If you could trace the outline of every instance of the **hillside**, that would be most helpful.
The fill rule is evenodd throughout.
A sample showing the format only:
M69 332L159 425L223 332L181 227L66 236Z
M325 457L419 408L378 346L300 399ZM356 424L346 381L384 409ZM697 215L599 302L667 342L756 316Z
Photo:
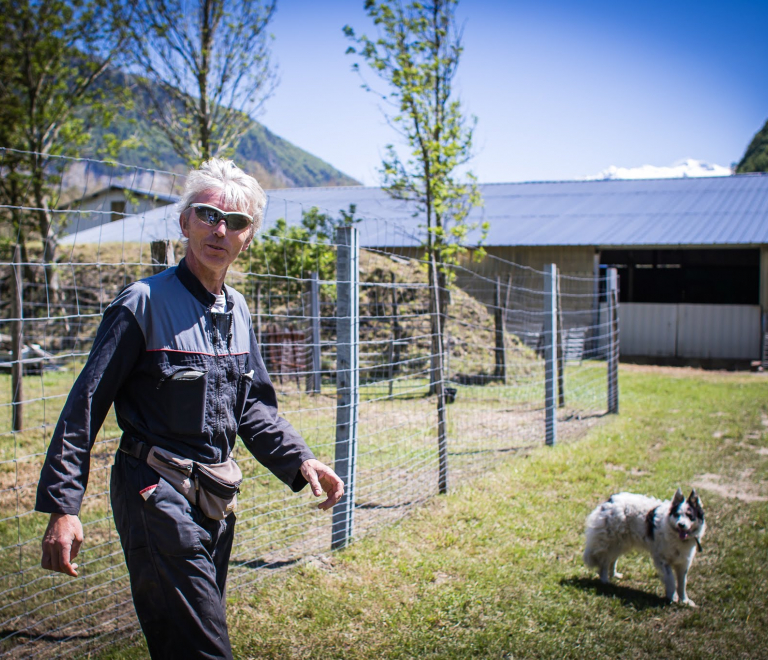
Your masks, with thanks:
M360 185L356 180L341 172L320 158L305 151L273 133L260 123L252 120L250 128L242 139L234 156L239 165L256 176L264 188L271 188ZM134 76L113 72L105 87L111 84L129 89L134 100L134 107L121 108L113 122L106 128L94 127L91 131L91 140L82 148L81 155L87 158L102 158L108 141L115 138L122 140L132 138L133 145L118 152L116 160L127 165L183 173L187 171L186 165L173 151L166 138L153 129L143 110L142 95L135 83ZM106 168L91 168L91 175L107 174Z
M768 120L762 129L755 135L747 149L742 159L737 166L736 173L761 172L768 172Z

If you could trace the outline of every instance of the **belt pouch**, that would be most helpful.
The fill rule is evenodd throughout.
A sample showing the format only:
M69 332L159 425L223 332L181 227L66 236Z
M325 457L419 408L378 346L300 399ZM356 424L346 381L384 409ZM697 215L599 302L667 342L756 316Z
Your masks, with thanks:
M237 495L242 479L242 473L236 462L230 457L225 462L216 464L203 464L179 456L171 452L152 446L146 458L146 463L187 499L191 503L199 507L206 516L215 520L222 520L235 510L237 502Z

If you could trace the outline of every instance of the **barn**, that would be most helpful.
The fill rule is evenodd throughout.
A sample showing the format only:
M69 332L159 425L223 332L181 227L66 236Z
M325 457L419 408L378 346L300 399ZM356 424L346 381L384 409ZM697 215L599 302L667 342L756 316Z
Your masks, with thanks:
M621 358L673 363L744 366L764 358L768 299L768 173L717 177L635 180L602 180L491 184L480 185L485 206L472 212L469 222L490 222L490 231L484 245L489 256L479 264L467 259L464 267L490 280L509 271L509 261L541 272L545 264L556 263L561 272L600 281L601 268L616 267L620 277ZM421 220L411 204L390 198L379 188L343 187L269 190L266 227L282 217L298 223L302 212L314 206L337 217L353 203L360 218L361 246L418 255ZM165 208L123 220L146 238L178 238L177 219ZM472 292L491 304L492 290ZM70 242L88 239L87 232L67 237ZM121 237L129 238L125 228L114 227ZM600 291L595 289L595 307L599 306Z

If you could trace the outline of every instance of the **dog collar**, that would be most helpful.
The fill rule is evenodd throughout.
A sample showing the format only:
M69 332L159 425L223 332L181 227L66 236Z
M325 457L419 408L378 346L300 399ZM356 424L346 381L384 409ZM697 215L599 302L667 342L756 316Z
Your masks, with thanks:
M697 547L700 553L703 552L702 546L698 538L696 537L694 537Z

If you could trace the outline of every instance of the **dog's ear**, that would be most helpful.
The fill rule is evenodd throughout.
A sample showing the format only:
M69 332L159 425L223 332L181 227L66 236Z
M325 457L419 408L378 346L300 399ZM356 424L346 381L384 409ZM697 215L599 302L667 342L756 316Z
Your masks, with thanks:
M681 489L679 487L676 492L672 501L672 506L674 507L678 506L685 501L685 497Z
M695 489L692 489L691 493L688 499L690 505L694 510L699 518L704 519L704 514L702 504L700 498L697 493Z

